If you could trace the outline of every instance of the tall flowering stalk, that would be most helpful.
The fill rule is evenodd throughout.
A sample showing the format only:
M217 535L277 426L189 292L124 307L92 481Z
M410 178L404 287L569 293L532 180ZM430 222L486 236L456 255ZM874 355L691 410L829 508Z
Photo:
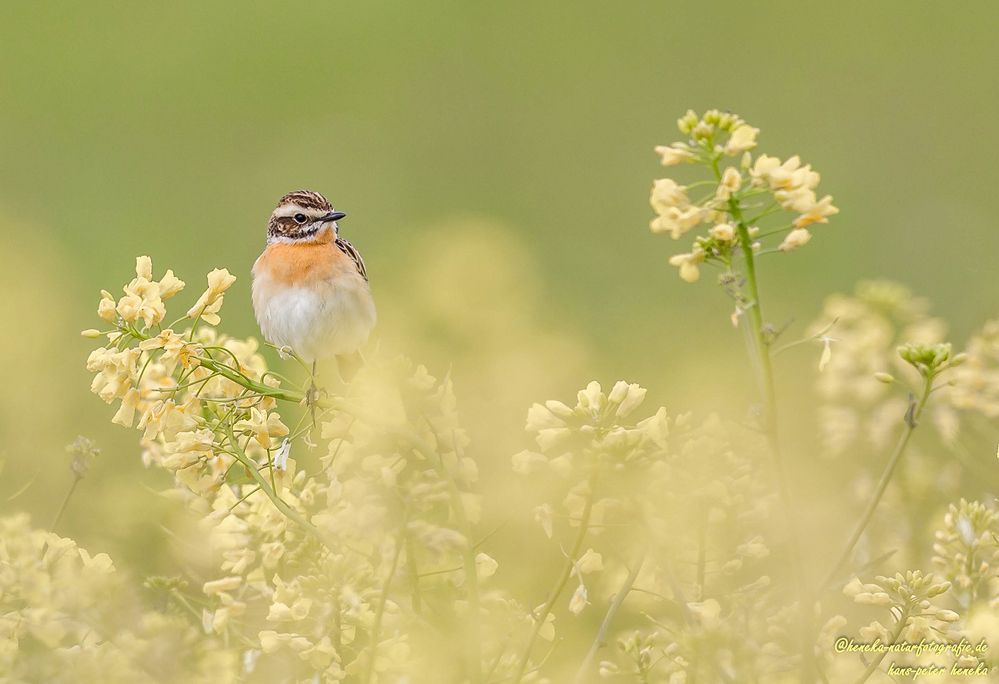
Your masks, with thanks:
M962 354L954 355L950 344L910 344L898 348L898 356L917 372L921 382L918 393L910 391L909 404L904 416L901 433L872 495L830 572L826 582L831 583L847 563L854 548L869 524L923 414L932 393L947 386L937 382L943 374L964 362L966 356ZM884 383L895 383L894 376L881 372L880 377Z
M702 264L718 265L722 270L718 282L735 301L732 323L746 330L751 362L756 374L763 403L762 426L769 440L778 480L778 488L791 533L792 575L800 593L803 588L796 525L779 437L776 394L771 349L777 331L765 322L758 280L758 258L764 254L785 253L799 248L811 241L810 227L828 222L829 217L839 212L829 195L818 197L819 174L795 155L785 161L765 154L754 155L759 131L734 114L710 110L700 117L691 110L678 121L678 130L689 139L655 148L664 166L694 164L709 170L709 178L684 186L669 178L655 180L649 202L658 216L649 224L653 233L669 233L675 240L704 225L708 230L694 238L692 251L671 256L670 263L679 268L679 275L685 282L697 282Z

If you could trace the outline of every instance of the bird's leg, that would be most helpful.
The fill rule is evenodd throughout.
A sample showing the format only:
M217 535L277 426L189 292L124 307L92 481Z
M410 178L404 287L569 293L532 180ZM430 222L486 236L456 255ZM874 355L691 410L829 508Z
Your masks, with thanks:
M310 411L313 429L314 430L316 426L316 402L318 395L316 380L317 370L317 361L313 360L310 383L306 395L306 401Z

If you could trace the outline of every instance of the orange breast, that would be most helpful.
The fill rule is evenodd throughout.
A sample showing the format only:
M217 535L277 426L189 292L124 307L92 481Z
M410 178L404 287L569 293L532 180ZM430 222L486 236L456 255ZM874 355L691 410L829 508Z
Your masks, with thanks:
M277 243L269 245L254 266L254 272L260 275L266 274L277 283L300 285L330 280L345 272L346 266L352 266L349 259L331 242L309 242L307 243Z

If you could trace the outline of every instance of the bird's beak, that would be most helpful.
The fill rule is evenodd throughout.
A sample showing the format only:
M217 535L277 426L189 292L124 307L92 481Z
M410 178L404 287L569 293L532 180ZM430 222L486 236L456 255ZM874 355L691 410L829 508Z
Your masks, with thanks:
M332 222L338 221L346 216L346 213L338 211L333 211L321 216L318 220L323 223Z

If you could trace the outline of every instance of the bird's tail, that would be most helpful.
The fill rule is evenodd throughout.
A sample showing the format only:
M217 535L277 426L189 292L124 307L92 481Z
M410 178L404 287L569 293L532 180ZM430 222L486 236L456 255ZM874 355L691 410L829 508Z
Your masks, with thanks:
M343 381L348 383L351 382L364 363L363 357L359 351L348 354L336 355L339 374Z

